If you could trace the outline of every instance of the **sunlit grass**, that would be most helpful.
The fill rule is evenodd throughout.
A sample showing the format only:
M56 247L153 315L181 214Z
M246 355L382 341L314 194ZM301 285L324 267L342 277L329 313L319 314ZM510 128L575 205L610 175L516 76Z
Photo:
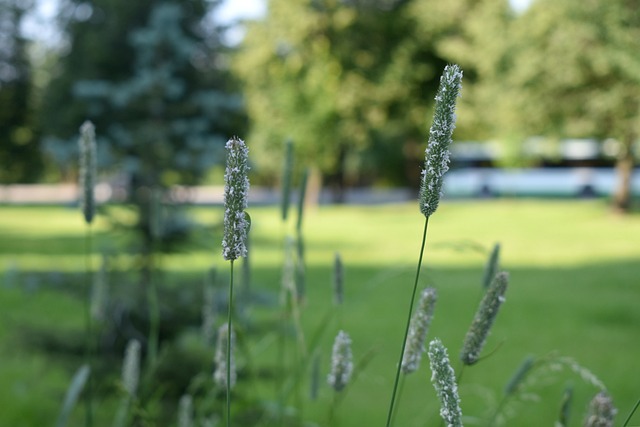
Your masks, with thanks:
M502 266L511 272L511 287L486 349L500 348L492 357L465 371L461 392L463 415L479 415L497 395L526 354L544 355L553 351L570 356L598 375L609 388L622 414L629 410L640 394L633 374L640 351L637 333L640 327L640 283L640 216L614 216L602 201L573 201L500 200L494 201L444 203L431 221L421 284L437 286L440 297L429 337L439 336L448 348L456 370L459 349L479 298L483 264L494 241L502 244ZM343 425L382 425L390 392L406 307L419 249L423 218L415 204L377 206L320 207L308 210L304 225L307 259L307 300L302 317L306 328L313 329L332 302L331 271L336 250L340 251L345 267L345 299L344 328L352 336L355 361L372 348L376 352L372 363L349 391L339 416ZM61 328L81 327L81 302L47 291L47 283L40 283L33 292L7 287L11 270L82 272L84 227L78 210L64 207L1 207L0 212L0 355L17 354L13 333L22 323L57 322ZM62 394L73 370L54 362L49 373L39 371L42 385L30 381L29 366L45 363L40 354L28 358L12 357L0 369L0 378L6 386L0 395L0 407L22 408L25 398L37 402L62 400ZM175 276L184 275L197 278L213 265L225 272L220 243L222 211L220 207L194 208L195 217L206 226L183 252L164 256L161 264ZM282 260L282 228L277 207L249 208L252 218L252 257L254 287L278 290ZM425 367L407 379L396 425L421 426L436 422L438 406L428 380L429 372ZM544 390L542 403L529 403L512 425L524 426L552 425L559 408L562 391L569 376L559 376L559 383ZM120 269L133 265L119 234L107 233L106 223L98 218L95 248L110 248ZM579 425L582 411L594 390L572 377L576 390L573 425ZM318 402L307 404L307 416L324 424L331 393L325 387ZM336 331L330 330L323 345L323 373L328 369L331 340ZM16 408L11 416L0 413L0 425L16 419ZM43 411L57 410L57 405L47 404Z

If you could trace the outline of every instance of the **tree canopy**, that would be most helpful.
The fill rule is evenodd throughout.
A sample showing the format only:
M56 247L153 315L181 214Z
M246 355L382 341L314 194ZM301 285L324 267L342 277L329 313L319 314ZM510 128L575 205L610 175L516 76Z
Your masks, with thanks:
M20 26L27 10L31 5L29 1L5 0L0 5L0 162L3 166L0 170L0 183L32 182L39 178L41 173L42 161L39 150L38 133L34 116L35 102L32 83L32 68L29 60L27 41L21 33Z
M432 32L421 34L419 21L415 19L413 1L390 1L272 0L265 20L250 23L245 40L236 57L233 68L242 79L248 112L252 122L251 141L260 151L261 167L269 172L269 165L279 165L273 154L288 136L295 141L298 157L318 166L330 182L341 188L346 183L366 179L368 172L398 183L405 181L406 159L403 153L418 145L426 135L428 113L432 107L439 76L447 61L437 50L436 46L445 35L455 31L455 22ZM420 172L416 162L415 173Z
M61 57L57 74L49 85L43 117L44 131L51 136L48 146L64 160L74 152L78 125L87 118L95 122L103 164L117 167L131 176L136 185L161 186L197 183L214 163L222 159L221 150L228 136L242 128L240 96L233 93L232 82L224 64L225 49L220 40L220 29L204 20L209 10L205 0L173 1L143 0L134 2L125 0L96 0L89 5L84 2L69 0L63 10L70 43L69 53ZM87 11L79 13L80 9L88 7Z

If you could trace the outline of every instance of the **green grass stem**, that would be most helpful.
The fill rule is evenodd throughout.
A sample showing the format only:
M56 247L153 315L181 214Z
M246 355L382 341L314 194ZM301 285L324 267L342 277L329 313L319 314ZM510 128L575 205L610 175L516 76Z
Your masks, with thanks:
M429 219L428 215L425 219L421 246L419 258L410 302L403 340L402 341L401 349L397 365L392 394L387 417L386 427L390 427L392 423L393 414L396 397L401 371L402 359L405 351L406 343L409 331L413 308L417 291L424 251L426 242Z
M93 427L93 379L94 375L93 362L93 329L91 313L92 268L92 263L91 259L92 251L92 230L91 223L87 223L85 235L85 272L86 274L84 310L85 324L85 360L89 370L89 374L87 386L87 393L85 398L86 412L86 417L85 422L87 427Z
M232 324L233 281L234 277L234 261L233 258L230 262L230 273L229 292L228 309L227 322L228 326L227 333L226 376L226 423L227 427L230 427L231 423L231 392L230 394L231 386L231 346Z
M627 427L627 426L631 419L634 414L640 405L640 399L638 399L638 400L626 419L625 420L622 426L623 427Z

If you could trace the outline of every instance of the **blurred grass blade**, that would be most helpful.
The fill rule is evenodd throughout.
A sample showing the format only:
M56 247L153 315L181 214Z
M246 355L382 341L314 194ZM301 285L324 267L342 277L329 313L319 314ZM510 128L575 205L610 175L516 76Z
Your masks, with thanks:
M568 385L565 389L562 399L562 403L559 416L559 419L556 425L560 427L569 427L569 422L573 397L573 385Z
M283 168L282 185L281 213L283 222L287 220L290 203L291 188L293 164L293 142L289 139L285 141L285 155Z
M630 413L623 424L622 427L627 427L627 426L631 419L634 414L640 405L640 398L636 403L634 407L631 411Z
M485 290L489 287L494 277L499 271L500 247L500 243L495 243L495 244L485 266L482 285Z
M62 427L66 426L70 415L73 410L84 387L88 379L90 372L89 366L86 364L80 367L75 374L66 393L63 405L56 424L56 427Z
M308 169L305 169L301 181L299 190L298 207L298 215L296 229L299 234L301 230L303 218L305 201L306 196L307 184L309 173Z
M505 395L511 395L517 390L524 379L530 371L534 363L535 359L533 356L527 356L513 375L505 387L504 391Z

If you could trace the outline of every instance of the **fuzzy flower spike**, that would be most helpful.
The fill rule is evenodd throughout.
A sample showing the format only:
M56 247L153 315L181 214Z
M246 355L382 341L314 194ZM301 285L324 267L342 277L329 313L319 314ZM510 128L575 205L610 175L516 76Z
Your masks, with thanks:
M226 144L227 158L225 177L224 203L225 207L224 222L224 235L222 243L224 259L232 261L240 257L246 257L247 253L246 244L247 233L250 226L246 212L249 183L247 173L249 169L248 162L248 150L243 140L233 136Z
M330 386L336 391L340 391L344 389L349 381L353 371L353 367L351 347L351 340L348 334L340 330L335 339L332 353L331 370L327 380Z
M84 216L85 221L88 225L92 222L95 212L94 190L96 171L96 152L95 129L94 125L89 121L85 121L80 128L79 151L80 149L79 181L79 185L81 193L81 206Z
M450 363L447 351L439 339L435 339L430 343L428 352L432 374L431 380L441 403L440 415L444 419L446 427L462 427L462 414L460 406L460 401L455 377L455 373Z
M409 332L401 366L402 371L406 374L414 372L419 368L422 356L425 350L425 344L426 338L433 315L437 298L437 291L433 288L425 288L421 294L417 309L411 321Z
M616 413L617 415L617 410L613 404L612 398L605 391L601 391L592 399L589 405L589 412L587 418L584 423L584 427L613 427Z
M490 286L482 300L471 325L466 335L461 352L461 361L466 365L471 365L477 362L484 345L497 316L499 310L505 299L505 294L508 286L509 276L507 272L500 272L494 278Z
M441 76L439 89L435 98L435 111L432 125L430 129L424 169L422 173L419 200L421 212L428 218L436 211L442 194L443 177L449 168L449 147L452 141L452 135L455 128L456 117L455 113L456 101L460 94L463 73L457 65L448 65Z

